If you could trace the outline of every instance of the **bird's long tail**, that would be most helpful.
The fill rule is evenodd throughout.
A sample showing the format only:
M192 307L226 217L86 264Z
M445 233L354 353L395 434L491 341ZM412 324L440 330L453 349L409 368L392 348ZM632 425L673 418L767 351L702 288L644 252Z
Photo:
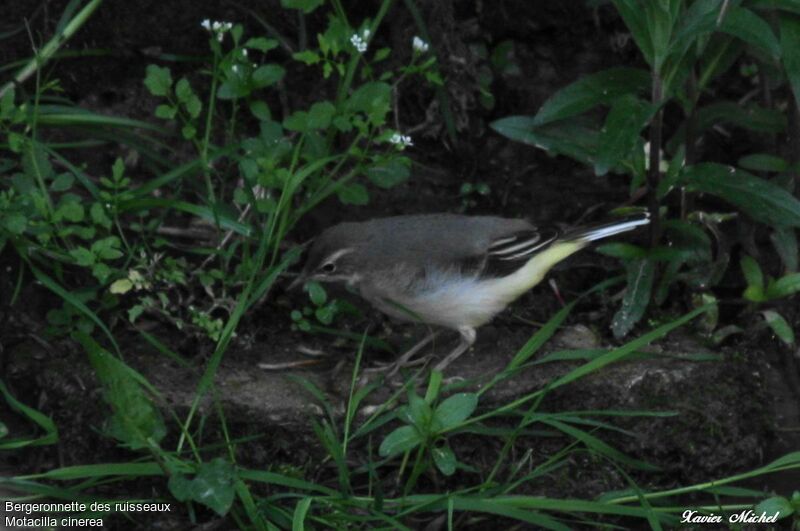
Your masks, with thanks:
M650 217L648 213L647 213L597 225L576 228L565 234L561 240L584 242L590 242L602 239L633 230L641 226L650 224Z

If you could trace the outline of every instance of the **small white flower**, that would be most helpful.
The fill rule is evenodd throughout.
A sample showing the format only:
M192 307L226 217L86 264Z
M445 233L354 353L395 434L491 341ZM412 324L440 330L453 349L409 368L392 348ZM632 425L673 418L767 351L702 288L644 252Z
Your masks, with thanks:
M363 41L359 35L355 34L351 36L350 42L359 53L365 53L368 48L367 43Z
M242 51L242 56L246 58L247 56L248 58L248 50L245 48L243 48Z
M412 43L412 48L415 52L422 53L426 53L429 49L429 44L427 43L418 36L414 36Z
M240 73L239 72L239 66L237 65L233 65L232 68L232 72L236 74Z
M358 52L363 54L367 51L368 47L368 40L372 32L368 29L364 29L360 35L356 33L351 36L350 40L351 44L355 47Z
M222 42L224 38L224 33L229 31L233 28L233 23L229 22L215 21L211 21L208 19L204 19L201 23L202 27L211 33L213 33L219 42Z
M411 137L407 135L402 135L399 133L395 133L390 137L389 142L396 145L401 149L408 147L413 146L413 142Z

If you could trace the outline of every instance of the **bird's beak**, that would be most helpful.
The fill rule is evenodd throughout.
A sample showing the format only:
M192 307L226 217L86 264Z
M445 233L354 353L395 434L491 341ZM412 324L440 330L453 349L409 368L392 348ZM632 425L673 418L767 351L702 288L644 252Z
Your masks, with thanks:
M286 291L294 291L301 286L308 280L307 276L303 273L301 273L291 282Z

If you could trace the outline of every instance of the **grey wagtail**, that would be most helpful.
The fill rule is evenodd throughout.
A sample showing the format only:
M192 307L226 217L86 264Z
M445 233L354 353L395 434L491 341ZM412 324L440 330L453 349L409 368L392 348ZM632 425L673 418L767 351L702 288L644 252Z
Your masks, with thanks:
M521 295L539 283L552 266L595 241L629 231L649 223L647 214L601 224L575 228L563 232L555 228L540 229L523 219L445 214L429 214L392 217L339 224L325 230L313 241L303 271L289 289L310 280L322 282L343 282L382 312L400 320L421 322L459 331L461 342L434 368L441 371L475 343L477 328L485 324ZM400 358L395 366L400 367L436 336L432 333Z

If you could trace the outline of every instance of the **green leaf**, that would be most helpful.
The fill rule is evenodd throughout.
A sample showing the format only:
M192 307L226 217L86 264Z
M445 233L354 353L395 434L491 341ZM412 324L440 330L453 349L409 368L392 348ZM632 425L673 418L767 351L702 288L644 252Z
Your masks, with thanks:
M647 124L655 113L656 107L630 94L621 97L614 101L610 111L607 116L599 138L599 144L595 166L595 173L600 176L604 175L611 169L630 156L633 149L639 145L637 141L640 137L640 132Z
M800 227L800 201L784 189L770 182L743 171L716 163L703 163L686 168L681 179L690 190L712 194L734 205L756 220L769 225Z
M254 87L261 88L273 85L282 79L285 74L285 69L279 65L275 64L262 65L254 71L252 75L252 80Z
M327 306L317 308L314 313L318 321L325 325L331 325L336 315L336 310L335 306L331 304Z
M361 112L365 113L370 123L375 126L380 126L384 124L387 115L390 109L391 93L391 86L383 82L368 82L356 89L348 99L346 103L347 110L351 112Z
M795 272L799 269L798 259L800 256L798 249L798 244L795 229L783 227L778 227L771 233L770 238L786 269L790 272Z
M743 255L740 262L740 266L748 286L755 286L763 289L764 285L764 277L761 268L755 259L748 255Z
M77 223L84 219L84 209L82 205L74 201L63 201L59 206L54 213L54 220L57 221L65 220Z
M159 96L167 96L170 92L172 84L172 79L170 69L165 67L162 67L152 64L146 67L146 75L144 80L144 84L152 95Z
M302 10L306 14L311 13L324 3L324 0L281 0L281 4L283 8Z
M314 498L310 497L305 497L298 502L295 508L292 521L292 531L305 531L306 527L305 522L310 506Z
M379 455L383 457L390 457L411 450L421 444L422 440L416 428L410 425L406 425L396 429L387 436L382 442L379 449Z
M81 266L89 266L95 264L95 255L88 249L84 247L78 247L69 251L69 255L75 260L76 265Z
M109 287L109 292L113 294L124 294L128 292L133 288L133 284L131 280L127 278L123 278L115 281Z
M336 109L332 103L328 101L323 101L314 103L309 110L308 113L307 127L312 130L324 129L328 128L335 113Z
M779 17L780 25L780 44L782 49L784 70L788 79L797 105L800 106L800 17L795 15L783 14Z
M12 234L17 235L21 235L27 229L28 219L21 212L11 212L2 217L2 224L3 228ZM0 251L2 250L2 246L0 246Z
M426 434L431 430L432 414L432 410L429 404L421 397L411 390L408 395L408 405L405 409L402 416L407 421L415 426L420 434Z
M110 229L112 225L112 221L106 213L105 208L102 203L97 202L92 204L90 208L90 217L94 223L103 227L106 229Z
M626 266L627 276L627 285L620 309L616 312L612 321L612 330L616 338L622 338L630 332L638 321L642 318L649 303L655 274L655 261L647 259L641 259L629 262Z
M317 53L311 50L305 50L300 52L294 53L292 56L295 60L303 63L307 65L313 65L318 63L321 59Z
M446 476L450 476L456 471L457 460L451 448L446 444L440 447L438 446L431 449L431 454L433 458L435 466Z
M216 458L211 461L202 463L198 467L197 475L191 480L180 474L173 474L170 478L168 486L173 496L180 501L195 501L212 509L220 516L226 515L232 505L235 494L234 486L236 478L236 472L234 467L224 459Z
M789 324L780 314L773 310L765 310L761 312L766 322L780 340L788 346L794 346L795 342L795 335L793 329Z
M538 126L534 117L520 116L511 116L493 122L489 125L499 133L513 140L534 146L540 149L565 155L585 164L594 164L598 143L598 133L577 120L567 120Z
M766 295L768 299L784 298L800 292L800 273L793 273L784 276L768 284L766 291Z
M778 513L778 520L779 520L796 513L797 511L788 499L779 496L775 496L764 500L754 507L754 512L758 515L765 512L768 517Z
M0 119L5 120L11 117L15 110L14 99L15 101L15 89L13 85L8 87L6 91L0 99Z
M92 253L102 260L113 260L121 257L123 254L119 249L121 244L120 239L116 236L110 236L96 241L92 244L91 249Z
M324 304L327 300L327 294L325 290L318 282L314 281L310 281L306 283L307 289L310 299L316 306L320 306Z
M639 246L622 242L613 242L615 243L604 244L597 247L596 251L604 255L626 260L637 259L641 259L647 256L647 250Z
M442 429L448 429L466 420L476 409L478 402L478 395L474 393L459 393L449 397L436 407L433 414L433 423L437 424Z
M620 15L648 64L653 65L655 60L652 40L645 11L636 0L612 0Z
M259 100L255 100L250 102L249 107L251 114L258 119L262 121L267 121L271 120L271 112L269 106L264 102Z
M255 37L247 40L244 45L245 48L257 50L263 53L265 53L277 47L279 43L276 39L269 39L262 37Z
M735 36L752 46L761 50L777 61L781 56L781 46L770 26L765 20L750 10L739 6L734 6L729 8L719 28L723 32Z
M74 175L67 173L63 173L58 175L52 183L50 189L55 192L63 192L71 188L74 182Z
M328 128L335 113L335 108L333 104L327 101L314 103L308 111L296 111L284 120L283 125L287 130L302 132L306 132Z
M110 434L134 450L152 447L163 439L166 434L165 424L159 412L144 390L155 391L142 376L105 350L84 332L75 332L74 336L82 345L86 351L99 379L103 386L105 399L114 412L106 427Z
M649 72L644 70L625 67L617 67L586 76L558 91L545 102L535 116L533 125L542 125L574 116L587 111L599 105L607 105L624 95L634 95L647 92L650 88L651 80Z
M372 183L381 188L388 189L398 185L406 181L410 175L410 171L409 167L410 161L407 157L397 157L385 162L369 167L366 172L368 178Z
M368 204L369 200L369 194L365 186L359 183L353 183L340 187L337 191L337 195L339 199L343 204L362 205Z
M789 166L786 160L778 156L762 153L758 153L742 157L738 160L737 165L743 168L751 171L770 172L786 172Z

